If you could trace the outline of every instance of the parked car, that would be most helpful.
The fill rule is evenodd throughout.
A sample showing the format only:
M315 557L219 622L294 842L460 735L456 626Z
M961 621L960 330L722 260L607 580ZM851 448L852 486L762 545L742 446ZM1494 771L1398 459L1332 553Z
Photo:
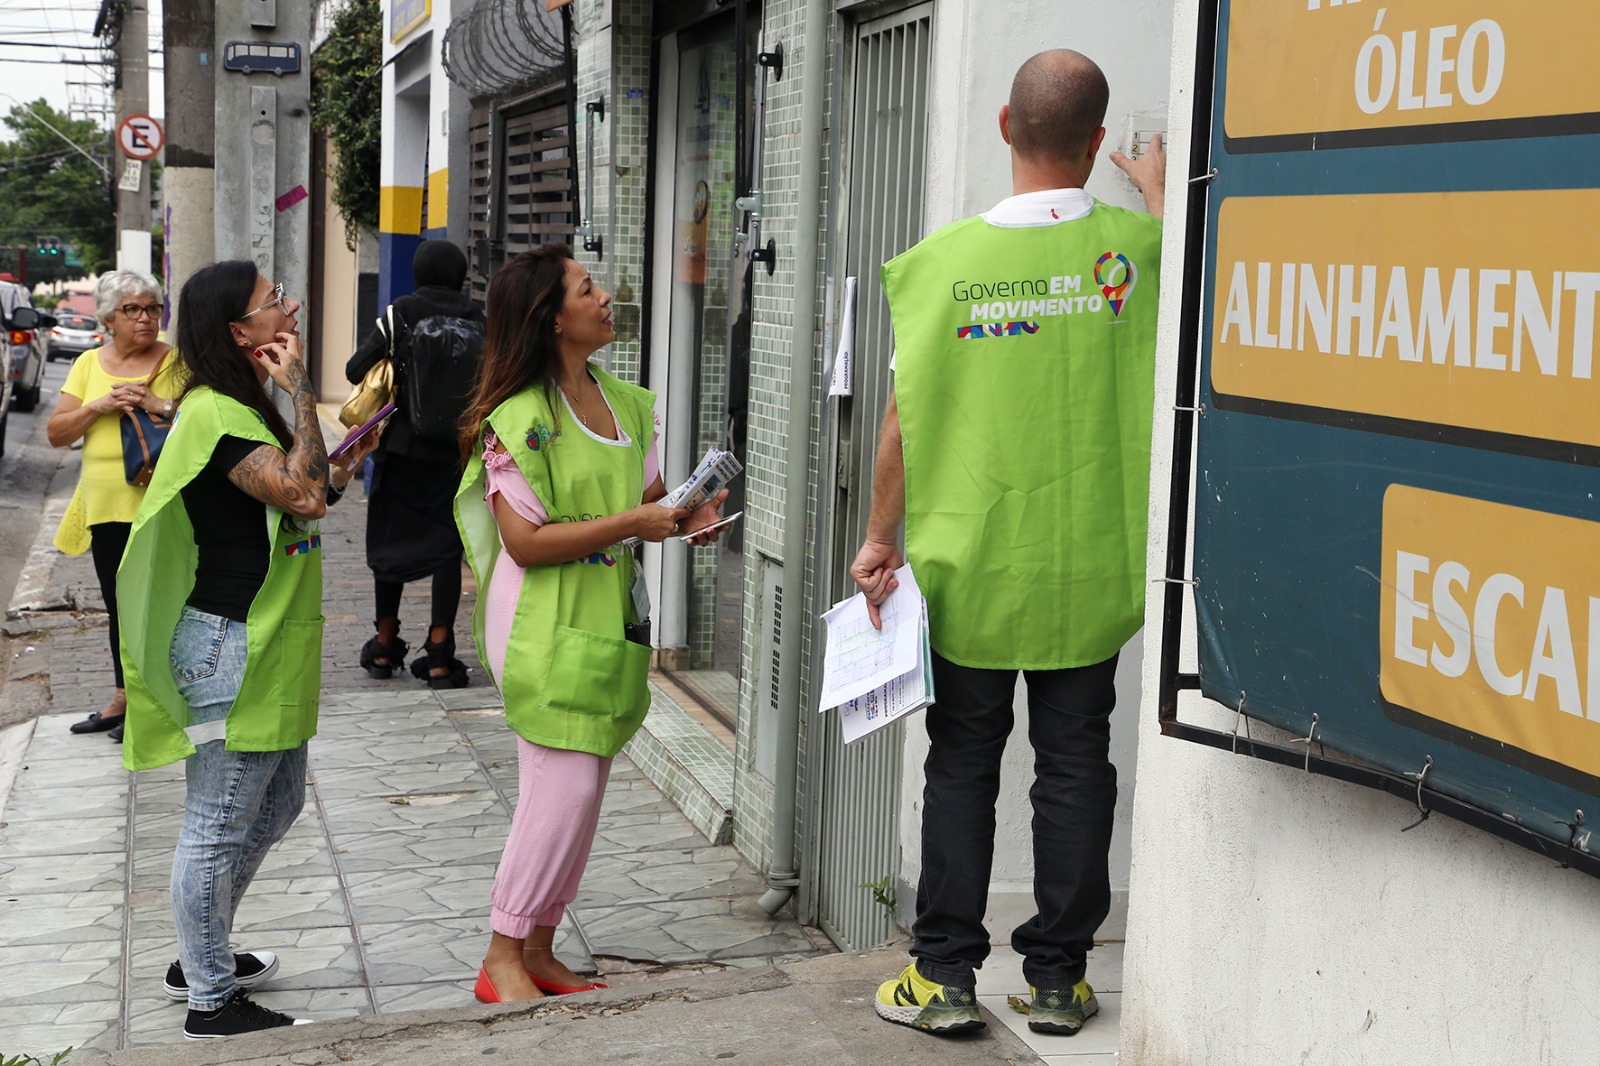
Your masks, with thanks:
M41 313L32 306L30 291L15 282L0 282L0 324L4 329L5 366L9 369L11 403L21 412L33 411L40 399L48 344L47 331L56 324L53 316Z
M10 405L8 394L0 396L0 457L4 457L5 449L5 439L8 423Z
M57 312L56 324L48 333L47 361L53 361L59 358L74 358L81 353L101 346L104 340L103 325L93 316L72 312Z

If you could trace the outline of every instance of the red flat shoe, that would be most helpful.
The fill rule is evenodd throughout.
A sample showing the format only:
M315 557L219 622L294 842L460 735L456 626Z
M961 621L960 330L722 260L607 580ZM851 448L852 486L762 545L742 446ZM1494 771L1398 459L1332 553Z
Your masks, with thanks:
M548 995L560 995L573 994L592 990L609 988L607 984L597 981L589 984L572 986L560 984L546 980L529 971L529 977L537 988L542 992Z
M485 969L481 969L474 987L473 992L476 999L485 1004L498 1004L502 1002L500 997Z

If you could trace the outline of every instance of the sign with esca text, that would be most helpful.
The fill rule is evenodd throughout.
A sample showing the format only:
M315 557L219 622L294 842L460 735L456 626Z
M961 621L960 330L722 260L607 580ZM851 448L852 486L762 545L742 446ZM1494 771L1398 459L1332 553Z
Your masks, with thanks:
M1600 823L1600 365L1600 80L1588 75L1587 48L1600 37L1600 5L1591 0L1220 0L1205 279L1195 550L1202 689L1208 697L1306 738L1345 754L1399 774L1429 769L1426 785L1582 851L1600 851L1576 811Z

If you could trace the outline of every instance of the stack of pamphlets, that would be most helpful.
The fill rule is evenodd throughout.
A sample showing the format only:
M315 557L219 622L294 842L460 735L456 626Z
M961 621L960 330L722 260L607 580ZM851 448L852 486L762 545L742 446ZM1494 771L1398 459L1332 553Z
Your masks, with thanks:
M688 480L670 492L658 502L665 506L694 509L715 496L719 491L742 472L742 465L732 453L711 446Z
M732 453L712 445L688 479L657 502L664 506L694 509L713 497L742 472L743 466ZM621 548L631 548L643 543L639 538L629 537L618 543Z
M933 703L934 695L926 604L912 574L909 564L896 570L897 587L879 607L881 629L872 626L864 595L859 593L823 614L827 635L819 711L839 706L844 741L852 743L900 718Z

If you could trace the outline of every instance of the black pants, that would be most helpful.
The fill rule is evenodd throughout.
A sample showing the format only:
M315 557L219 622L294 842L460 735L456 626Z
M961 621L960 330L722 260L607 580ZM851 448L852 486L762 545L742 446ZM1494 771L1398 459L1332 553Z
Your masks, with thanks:
M450 631L454 629L462 588L461 563L459 557L435 570L431 576L431 609L430 626ZM374 577L376 619L398 618L404 584Z
M1033 810L1034 891L1038 914L1013 932L1011 944L1023 958L1024 977L1036 988L1067 988L1083 978L1093 935L1108 914L1110 901L1108 858L1116 794L1116 772L1109 759L1110 715L1115 703L1115 657L1102 663L1075 669L1023 672L1028 694L1028 735L1035 753L1035 778L1030 794ZM937 703L927 710L929 741L922 821L922 868L911 952L924 978L943 984L970 986L989 951L989 935L983 924L992 864L1002 757L1012 725L1016 671L960 667L934 654L933 668Z
M98 523L89 527L91 538L91 553L95 570L109 618L109 641L116 689L125 687L120 654L120 635L116 591L116 573L131 533L131 523Z

